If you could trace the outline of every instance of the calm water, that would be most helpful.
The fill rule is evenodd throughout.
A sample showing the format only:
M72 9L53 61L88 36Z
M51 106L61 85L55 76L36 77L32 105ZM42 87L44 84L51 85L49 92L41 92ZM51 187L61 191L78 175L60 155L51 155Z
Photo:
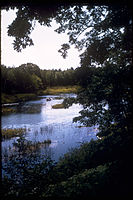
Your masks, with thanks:
M73 123L73 118L79 115L79 111L82 110L82 106L78 104L74 104L67 109L52 109L52 105L61 103L63 102L63 98L68 97L75 97L75 94L65 94L61 95L52 95L42 96L40 100L29 101L18 107L17 108L17 113L7 114L9 115L3 115L1 119L2 124L2 128L26 128L27 132L26 130L25 139L34 143L42 142L49 139L51 140L51 144L40 147L40 153L43 154L49 152L52 158L57 161L59 158L61 156L72 148L77 147L82 143L88 141L92 139L96 139L97 127L84 127L78 128L82 124L77 123ZM3 153L10 153L14 150L13 143L19 138L13 138L8 140L4 140L2 143L2 147ZM47 100L50 98L50 101Z

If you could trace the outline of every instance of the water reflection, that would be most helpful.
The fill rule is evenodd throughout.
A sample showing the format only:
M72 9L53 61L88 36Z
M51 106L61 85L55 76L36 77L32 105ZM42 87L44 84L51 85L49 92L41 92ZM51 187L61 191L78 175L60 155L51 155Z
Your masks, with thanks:
M20 113L26 113L30 114L39 113L41 112L42 104L25 104L23 105L24 106L20 105L16 107L16 112L18 113L22 112Z
M26 140L31 142L33 146L32 147L36 144L40 143L39 147L36 150L37 154L43 155L46 154L50 154L52 158L57 161L61 155L62 156L65 153L71 148L78 147L82 143L88 141L92 139L96 139L96 135L97 131L94 127L83 127L79 128L81 124L77 123L73 123L73 118L79 115L79 112L82 108L82 106L78 104L74 104L67 109L52 109L52 105L59 104L63 102L63 98L68 97L74 97L74 94L66 94L64 95L51 95L43 96L40 100L30 101L22 105L17 106L17 111L18 112L2 116L2 128L26 128L26 132L25 137ZM3 141L2 144L3 152L8 156L11 152L15 151L13 144L19 138L14 138L9 140ZM51 140L51 143L47 144L42 143L47 140ZM47 99L51 99L48 102Z

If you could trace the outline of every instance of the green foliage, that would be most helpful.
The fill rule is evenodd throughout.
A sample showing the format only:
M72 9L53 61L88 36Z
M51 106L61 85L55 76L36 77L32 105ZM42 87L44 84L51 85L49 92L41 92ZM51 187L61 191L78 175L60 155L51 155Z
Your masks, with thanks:
M10 161L4 168L8 169L10 171L11 177L7 179L5 175L3 181L3 185L5 193L5 197L11 198L12 197L21 199L26 198L30 198L37 197L41 199L45 197L47 199L62 198L75 199L82 196L85 199L91 197L107 197L108 195L112 197L117 196L122 196L126 197L131 194L131 185L132 165L130 160L131 156L128 152L132 150L132 142L131 138L128 133L121 133L121 129L116 132L113 132L109 135L98 140L87 143L82 144L80 148L72 150L59 160L60 161L56 164L47 157L42 163L39 156L34 154L34 150L31 144L22 137L21 136L14 145L18 150L18 154L12 155Z
M11 198L15 199L17 198L21 199L29 197L36 197L40 196L40 192L42 191L42 186L45 188L50 181L51 180L52 172L49 176L49 171L53 169L54 163L49 157L49 156L44 155L43 158L36 154L35 151L41 144L34 144L34 145L29 141L28 141L22 136L20 136L18 140L13 144L15 149L16 149L15 153L8 155L8 161L4 164L3 168L5 172L3 176L3 182L2 186L3 186L2 190L3 194L2 199L6 199ZM48 140L43 142L44 146L52 141ZM3 156L6 157L6 155Z
M59 70L41 70L41 73L42 81L44 85L52 87L53 86L65 86L76 85L78 82L76 74L76 72L72 67L71 69L63 70L65 71Z
M57 51L62 54L63 58L66 58L67 56L67 50L71 48L70 47L68 44L63 44L61 49Z
M31 93L35 92L36 94L36 91L42 89L43 87L42 81L40 77L40 71L39 67L30 63L26 63L28 64L21 65L20 67L16 68L6 68L5 66L1 66L1 71L2 79L1 77L2 88L2 92L9 94L20 93Z
M23 49L34 44L32 39L30 38L30 34L31 34L35 27L35 23L38 22L42 25L46 25L49 27L52 20L52 19L58 10L60 10L60 5L57 3L53 3L52 5L47 2L46 4L45 2L45 6L37 4L41 1L35 2L26 2L25 0L25 2L18 4L14 2L11 2L12 7L8 6L11 4L6 5L7 2L5 2L5 8L4 6L1 8L8 10L9 10L10 7L12 9L17 8L17 13L16 11L17 17L14 21L13 21L11 25L8 26L8 35L14 37L14 40L13 45L15 50L19 52L23 51L21 50Z
M79 113L82 114L73 121L79 120L83 124L88 126L99 125L99 129L103 134L110 127L112 123L116 123L121 129L123 131L128 128L131 135L132 127L131 123L132 116L131 112L132 106L132 57L132 19L131 10L128 4L122 4L118 6L111 5L99 6L92 5L83 7L78 5L62 9L59 14L55 18L60 26L56 31L59 33L66 32L69 36L69 44L74 44L79 49L86 48L81 55L81 68L77 69L77 74L79 78L79 82L85 90L78 95L77 102L83 105L84 109Z
M28 19L27 21L27 16L24 14L23 9L21 9L17 12L19 13L17 14L21 16L19 18L14 20L12 24L7 28L9 28L8 33L9 36L15 35L16 39L15 38L13 45L14 43L14 49L18 51L19 52L23 49L27 47L25 46L29 46L33 45L33 42L31 38L30 40L29 34L31 33L32 29L32 24ZM22 40L22 38L24 39L22 44L21 44ZM18 46L20 43L21 45L20 45L18 49ZM21 24L19 23L21 20ZM17 27L19 28L16 28Z
M70 199L99 197L129 197L132 192L131 186L132 174L131 154L133 142L132 135L133 128L132 113L132 47L132 12L129 4L124 3L113 5L110 4L101 6L92 4L84 6L79 5L69 6L61 6L57 5L56 9L51 11L49 15L43 14L39 8L33 10L29 7L18 8L17 18L9 28L10 35L15 36L16 41L14 46L19 51L23 45L29 44L29 35L31 32L31 23L34 17L41 24L50 25L51 17L55 19L59 26L56 31L59 33L67 32L69 39L69 44L62 45L61 53L65 57L70 44L74 44L79 50L85 49L81 56L81 67L75 70L76 74L76 80L83 88L78 95L76 102L82 104L84 109L80 112L80 116L73 121L79 121L88 126L99 125L99 140L84 144L79 148L67 153L56 165L51 167L43 177L40 164L39 167L39 175L33 174L31 179L27 176L29 180L27 189L23 183L22 187L13 189L13 194L16 198L16 191L19 192L19 198L36 196L43 199L55 199L55 197L59 199L66 198ZM35 74L42 79L43 84L48 83L47 85L51 86L59 84L67 84L67 78L63 79L64 75L72 80L72 76L67 75L69 71L62 72L50 70L41 72L41 77ZM4 78L2 77L3 88L9 90L15 86L15 76L13 70L7 72L5 67L3 67L3 74ZM13 31L14 24L21 23L20 17L24 16L22 23L25 27L20 34L17 30L17 26L15 24L15 34ZM70 105L74 102L72 98L64 101ZM8 197L12 196L10 186L8 189ZM18 45L16 39L25 39ZM10 85L10 89L6 88L7 82ZM27 161L19 163L26 165ZM35 179L39 185L35 186ZM29 80L28 74L25 83ZM26 20L26 16L29 21L27 24ZM74 71L71 70L72 74L75 75ZM29 83L24 86L29 87ZM36 187L38 192L34 192ZM11 76L11 79L6 78Z
M86 169L80 173L73 176L65 181L62 181L61 183L53 185L50 185L48 189L43 195L46 199L54 199L55 197L59 199L65 198L68 199L74 199L81 198L85 199L92 198L98 198L100 197L105 198L117 196L120 197L124 196L125 197L129 197L129 192L131 195L131 189L128 184L126 187L123 181L129 181L129 177L127 178L125 174L121 174L124 172L123 168L124 166L126 171L126 164L118 161L114 161L116 162L107 163L104 165L99 165L98 167L94 168L88 170ZM127 175L129 175L128 172Z
M112 123L116 123L119 124L118 126L124 129L127 127L131 130L131 124L132 116L131 112L132 106L131 77L132 71L131 66L127 66L126 68L120 68L120 66L114 66L108 65L103 68L96 68L95 70L95 74L92 78L91 83L87 84L86 88L78 96L77 102L83 104L84 108L84 110L80 111L80 116L74 119L74 121L80 120L79 121L81 122L85 125L90 126L98 124L101 131L105 130L105 131L110 127Z
M110 187L108 179L111 173L112 173L111 168L113 164L111 163L109 163L105 165L101 165L96 168L95 168L88 170L87 169L81 173L78 174L73 176L66 181L64 181L58 184L52 185L50 185L47 191L42 195L47 199L56 198L60 199L65 198L70 199L74 199L81 198L86 199L90 197L103 197L108 196L109 193L107 192L110 192Z
M53 95L55 92L59 93L64 93L77 92L78 86L74 86L79 84L78 78L76 75L76 70L73 69L73 68L62 71L60 70L42 70L37 66L31 63L27 63L22 65L17 68L8 68L4 66L1 66L1 88L2 92L7 94L26 93L32 93L41 94L45 93L47 94L51 92L51 90ZM59 86L56 89L55 86ZM65 86L63 87L61 89L61 86ZM54 87L53 90L52 89L51 87ZM2 100L4 101L6 98ZM4 98L4 96L1 97ZM42 91L45 90L44 92Z

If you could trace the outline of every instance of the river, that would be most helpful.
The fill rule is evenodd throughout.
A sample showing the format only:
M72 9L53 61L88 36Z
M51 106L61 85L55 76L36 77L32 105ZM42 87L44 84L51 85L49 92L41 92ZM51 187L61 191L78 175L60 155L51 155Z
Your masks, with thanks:
M97 127L81 127L81 123L73 123L73 118L79 115L79 111L82 110L82 105L74 104L70 107L66 109L62 108L63 109L53 109L51 105L59 104L63 102L63 98L70 97L76 97L76 94L62 94L58 95L49 95L43 96L38 100L30 101L26 102L21 105L17 107L17 112L4 115L1 118L2 129L9 128L26 128L25 139L34 143L42 142L46 140L50 140L51 142L50 144L40 147L40 153L43 154L47 152L53 160L58 161L59 157L62 156L72 148L79 147L81 143L90 141L92 139L97 139L96 135L97 131ZM2 149L3 155L7 154L11 154L14 148L13 143L17 141L18 137L14 138L8 139L2 141Z

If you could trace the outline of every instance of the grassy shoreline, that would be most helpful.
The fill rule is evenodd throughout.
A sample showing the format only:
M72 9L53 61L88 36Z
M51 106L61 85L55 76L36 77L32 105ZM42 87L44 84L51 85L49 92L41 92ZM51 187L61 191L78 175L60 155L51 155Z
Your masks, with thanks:
M31 100L35 100L37 97L37 95L32 93L16 94L13 94L11 95L3 93L1 95L1 103L4 104L13 103L17 103L26 101Z
M36 100L38 97L38 95L55 95L63 93L76 93L81 89L80 86L75 85L73 86L59 86L49 87L46 89L37 94L32 93L28 93L12 94L8 94L2 93L1 96L1 103L4 104L13 103L17 103L26 101L31 100Z
M61 94L66 93L76 93L82 88L80 86L76 85L72 86L57 86L49 87L45 90L43 92L44 95L55 95L60 94L63 93Z
M2 131L2 138L5 139L9 139L15 137L17 137L25 133L26 133L26 128L17 128L13 129L4 129L0 130Z

